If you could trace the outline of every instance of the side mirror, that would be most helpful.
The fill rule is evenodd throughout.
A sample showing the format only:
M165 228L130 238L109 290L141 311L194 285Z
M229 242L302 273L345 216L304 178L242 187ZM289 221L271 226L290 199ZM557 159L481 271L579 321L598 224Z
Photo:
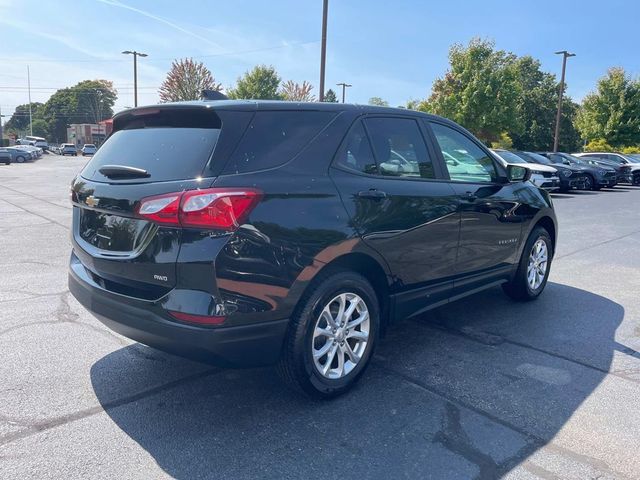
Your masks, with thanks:
M507 167L507 177L510 182L525 182L529 180L531 176L531 171L529 168L518 165L510 164Z

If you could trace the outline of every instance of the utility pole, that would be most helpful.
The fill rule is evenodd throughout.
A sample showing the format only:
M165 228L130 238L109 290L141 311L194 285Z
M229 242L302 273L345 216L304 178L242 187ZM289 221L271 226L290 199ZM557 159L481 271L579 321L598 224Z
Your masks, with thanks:
M345 103L345 91L347 87L353 87L351 86L353 85L342 82L344 83L337 83L337 86L341 86L342 88L342 103Z
M319 96L319 101L323 103L324 99L325 75L326 53L327 28L328 6L328 0L323 0L323 9L322 30L321 53L320 71Z
M128 54L133 55L134 77L134 107L137 107L138 103L137 102L137 57L147 57L148 55L144 53L140 53L136 51L127 51L122 51L122 54Z
M32 121L32 109L31 100L30 79L30 74L29 65L27 65L28 81L28 91L29 111L29 121L30 135L33 136Z
M0 107L0 147L4 145L3 140L3 116L1 112L1 104Z
M559 138L559 131L561 115L563 95L565 86L565 78L566 64L567 58L575 56L576 55L565 50L563 51L555 52L555 54L563 54L563 60L559 93L559 97L557 110L554 139L553 152L557 152L558 148Z

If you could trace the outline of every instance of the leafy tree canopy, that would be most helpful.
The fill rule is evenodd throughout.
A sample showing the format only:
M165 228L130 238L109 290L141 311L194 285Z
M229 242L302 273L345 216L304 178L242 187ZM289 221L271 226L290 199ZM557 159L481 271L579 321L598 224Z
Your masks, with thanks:
M369 105L388 107L389 103L381 98L379 97L371 97L368 102Z
M222 85L217 83L209 69L201 62L194 61L190 58L186 59L174 60L170 69L159 91L160 102L170 102L194 100L200 99L202 91L206 90L222 91Z
M301 84L297 83L292 80L288 80L281 85L280 94L284 100L306 102L311 102L315 101L315 95L311 93L314 87L309 82L305 81Z
M622 68L613 68L608 71L607 75L598 81L596 90L584 98L582 108L576 119L576 124L585 139L589 141L602 139L615 148L640 144L640 81L630 79Z
M4 125L5 132L13 132L17 134L21 134L28 130L29 126L29 104L25 104L17 106L9 121ZM31 103L32 118L34 119L41 118L42 112L44 105L43 103L35 102Z
M522 128L516 109L521 87L518 81L518 76L514 63L515 55L499 50L494 50L494 42L475 38L466 46L456 44L451 47L449 54L450 67L443 78L437 79L434 83L431 95L426 101L418 105L418 109L447 117L468 128L484 142L489 143L497 140L502 132L519 132Z
M332 89L330 89L326 91L326 92L323 99L323 102L335 103L339 102L336 94Z
M278 93L281 79L273 66L259 65L254 67L251 71L247 71L242 77L238 78L236 87L229 91L229 97L236 99L258 99L277 100L283 97Z

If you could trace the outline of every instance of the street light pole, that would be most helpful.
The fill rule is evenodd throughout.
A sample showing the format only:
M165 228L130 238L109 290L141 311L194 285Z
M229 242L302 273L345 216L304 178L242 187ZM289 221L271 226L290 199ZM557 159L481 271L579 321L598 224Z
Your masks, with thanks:
M559 138L559 131L561 114L562 106L563 95L565 86L565 80L566 62L567 58L575 56L576 55L565 50L563 51L555 52L555 54L563 54L563 60L560 85L559 96L556 119L553 152L557 152L558 148Z
M135 51L127 51L122 51L122 54L128 54L133 55L134 77L134 107L137 107L138 103L137 102L137 57L146 57L149 55Z
M30 74L29 65L27 65L28 81L28 90L29 110L29 121L30 135L33 136L32 121L32 109L31 100L30 79Z
M323 0L323 9L322 30L321 53L320 71L319 96L319 101L323 102L324 100L325 72L326 56L327 25L328 7L328 0Z
M342 82L344 83L338 83L337 86L341 86L342 88L342 103L345 103L345 91L347 87L353 87L351 86L353 85Z

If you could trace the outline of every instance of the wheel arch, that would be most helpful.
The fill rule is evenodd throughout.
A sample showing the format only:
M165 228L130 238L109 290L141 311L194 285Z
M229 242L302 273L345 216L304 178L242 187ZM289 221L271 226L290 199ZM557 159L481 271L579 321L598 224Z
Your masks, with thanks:
M304 291L303 296L316 284L316 280L321 279L335 272L346 271L351 271L360 274L370 282L376 294L380 308L381 316L381 331L384 333L391 317L390 313L392 307L390 293L390 274L386 271L385 266L372 256L366 253L360 252L350 252L339 256L324 265L315 276L314 281L309 282Z
M557 228L555 223L551 217L547 216L543 216L534 224L533 228L539 226L545 229L549 233L550 237L551 235L553 250L555 254L555 249L557 241Z

